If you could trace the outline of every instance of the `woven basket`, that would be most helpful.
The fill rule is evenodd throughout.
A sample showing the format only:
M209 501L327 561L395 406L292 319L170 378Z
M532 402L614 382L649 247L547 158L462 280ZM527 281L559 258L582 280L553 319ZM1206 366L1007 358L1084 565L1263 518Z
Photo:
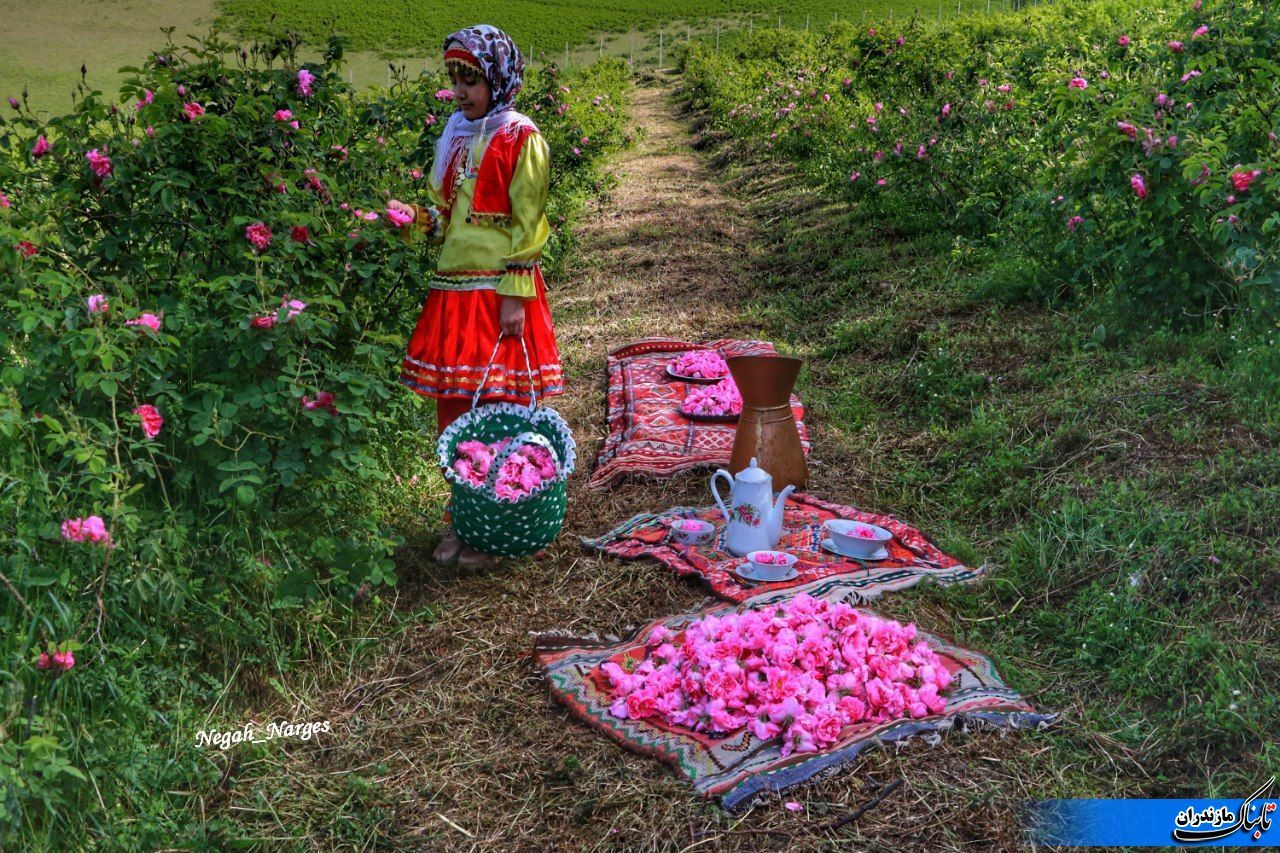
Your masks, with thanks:
M438 461L452 487L452 522L455 531L463 543L477 550L502 557L521 557L533 555L554 541L564 523L567 495L566 483L576 464L576 446L569 426L554 409L537 406L536 394L532 393L530 406L507 403L477 405L488 374L487 369L469 410L443 432L437 445ZM556 475L530 494L515 502L500 500L493 489L503 462L526 444L536 444L548 449L556 463ZM464 481L452 468L459 443L472 440L492 443L511 437L511 442L493 461L485 484L478 486Z

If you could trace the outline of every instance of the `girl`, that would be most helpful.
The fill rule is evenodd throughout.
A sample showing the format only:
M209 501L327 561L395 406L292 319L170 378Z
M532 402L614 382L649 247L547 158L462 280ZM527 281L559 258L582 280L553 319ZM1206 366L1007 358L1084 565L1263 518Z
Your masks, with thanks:
M444 40L444 61L451 79L455 105L437 145L428 188L429 205L389 203L413 219L402 231L405 241L424 238L443 247L402 366L401 381L418 393L437 399L439 433L468 409L493 355L481 401L529 403L531 388L542 398L563 393L562 369L539 261L550 231L545 212L549 183L549 146L531 120L514 109L512 101L521 88L525 60L513 42L502 30L484 24L457 31ZM449 525L450 515L446 508L446 531L433 556L437 562L458 561L473 568L493 559L462 544Z

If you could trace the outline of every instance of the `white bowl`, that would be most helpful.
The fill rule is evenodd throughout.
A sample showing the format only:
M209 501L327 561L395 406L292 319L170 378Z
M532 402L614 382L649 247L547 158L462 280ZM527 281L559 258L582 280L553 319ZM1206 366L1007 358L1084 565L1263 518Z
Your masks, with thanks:
M668 522L673 540L681 544L702 545L712 538L715 528L711 523L697 519L677 518ZM684 524L697 525L697 530L684 530Z
M868 558L875 554L893 538L893 533L876 525L844 519L832 519L823 523L823 527L828 533L834 546L840 551L853 557ZM860 536L855 532L861 529L869 529L875 535L871 537Z
M751 564L757 577L766 580L780 580L788 574L792 566L798 561L797 557L784 551L770 550L761 550L748 553L747 558ZM784 557L784 562L778 563L768 563L760 562L760 558L771 555Z

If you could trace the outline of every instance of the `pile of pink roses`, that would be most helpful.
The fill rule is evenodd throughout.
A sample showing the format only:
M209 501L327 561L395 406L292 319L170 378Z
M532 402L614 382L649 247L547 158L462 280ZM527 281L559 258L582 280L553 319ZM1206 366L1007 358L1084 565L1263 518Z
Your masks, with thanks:
M741 413L742 399L738 388L732 377L727 377L720 382L713 385L695 387L690 390L681 405L680 411L685 415L718 416L737 415Z
M849 606L801 594L780 606L700 619L675 636L659 625L649 635L644 659L630 671L614 661L601 666L616 694L610 712L621 719L654 719L704 732L727 734L747 726L761 741L781 736L782 755L818 751L837 742L845 726L940 714L945 708L943 694L953 678L925 641L916 639L916 626L860 613Z
M517 502L535 492L547 482L557 478L557 468L554 458L546 448L536 445L528 444L521 447L505 460L495 482L495 495L499 500ZM458 443L453 469L463 482L476 487L483 487L496 456L508 447L512 439L505 438L493 443L484 443L476 439Z
M679 376L693 377L710 379L723 377L728 375L728 367L726 361L719 353L712 350L693 350L684 353L672 361L670 368L671 372Z

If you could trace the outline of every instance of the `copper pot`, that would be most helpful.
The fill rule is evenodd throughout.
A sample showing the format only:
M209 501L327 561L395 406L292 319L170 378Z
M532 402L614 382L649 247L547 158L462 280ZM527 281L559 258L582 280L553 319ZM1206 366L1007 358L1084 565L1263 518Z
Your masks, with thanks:
M797 423L789 401L803 361L797 358L778 356L737 356L726 359L731 374L739 389L743 402L728 470L735 472L748 468L752 457L756 457L759 466L771 475L775 490L791 485L802 491L807 483L808 472Z

